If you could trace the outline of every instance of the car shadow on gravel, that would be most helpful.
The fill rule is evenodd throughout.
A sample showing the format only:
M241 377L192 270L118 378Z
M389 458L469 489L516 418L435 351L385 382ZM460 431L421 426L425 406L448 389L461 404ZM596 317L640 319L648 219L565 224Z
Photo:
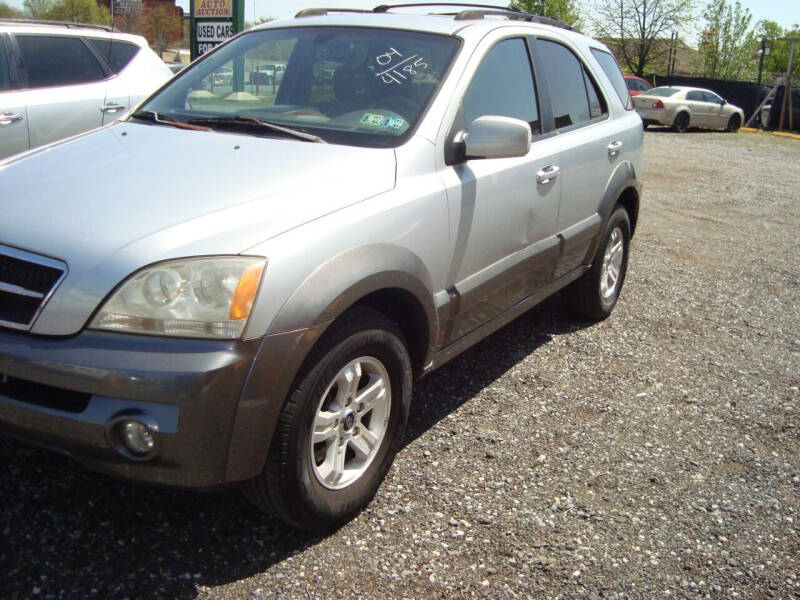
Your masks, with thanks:
M217 586L255 575L325 539L324 536L298 532L252 509L235 489L206 494L159 489L120 482L89 472L64 457L0 437L0 464L4 465L0 493L0 598L137 598L195 598L200 592L198 586ZM406 444L412 442L554 336L590 325L569 320L560 310L557 299L549 299L477 345L417 384ZM275 590L264 589L265 597Z

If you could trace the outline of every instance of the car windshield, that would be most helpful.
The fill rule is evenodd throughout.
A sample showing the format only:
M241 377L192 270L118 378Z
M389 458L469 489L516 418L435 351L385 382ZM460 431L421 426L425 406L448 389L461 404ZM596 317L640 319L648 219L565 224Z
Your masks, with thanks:
M398 30L339 27L303 27L255 30L242 35L184 71L139 109L138 113L152 122L179 121L205 125L213 129L230 128L256 135L276 135L276 130L257 126L257 120L312 134L325 142L374 147L394 147L403 142L415 127L443 78L459 46L458 39L447 36Z
M647 91L646 93L648 96L652 96L669 97L675 94L680 90L676 88L661 87L657 87Z

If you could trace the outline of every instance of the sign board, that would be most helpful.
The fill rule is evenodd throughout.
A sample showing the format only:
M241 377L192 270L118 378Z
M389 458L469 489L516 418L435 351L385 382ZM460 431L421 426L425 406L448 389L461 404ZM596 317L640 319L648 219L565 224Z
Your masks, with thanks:
M202 21L198 20L196 26L196 38L199 43L221 43L234 35L233 24L231 21Z
M209 52L219 45L243 30L244 14L244 0L190 0L190 44L192 60ZM234 78L234 83L243 83L243 72L236 72Z
M142 14L142 4L141 0L116 0L114 3L114 14Z
M231 19L233 16L233 0L197 0L195 6L195 12L194 16L196 19L213 18L217 18L221 17Z

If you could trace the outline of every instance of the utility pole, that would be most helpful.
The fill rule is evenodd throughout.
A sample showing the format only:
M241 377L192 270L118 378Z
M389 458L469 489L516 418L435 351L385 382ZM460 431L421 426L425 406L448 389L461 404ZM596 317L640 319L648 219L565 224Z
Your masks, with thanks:
M792 94L791 75L793 67L793 63L795 47L796 42L800 41L800 38L779 38L778 41L789 41L791 45L790 48L789 60L784 87L784 93L779 122L779 130L784 130L785 117L788 110L788 117L788 122L790 130L793 126L792 119Z

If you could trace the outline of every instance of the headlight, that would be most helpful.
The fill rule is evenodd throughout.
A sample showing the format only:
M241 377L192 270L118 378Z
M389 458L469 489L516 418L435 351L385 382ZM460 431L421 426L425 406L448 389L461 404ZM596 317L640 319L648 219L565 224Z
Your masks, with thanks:
M245 257L216 257L170 261L148 267L132 275L121 286L105 303L91 323L90 328L137 333L186 337L235 339L243 334L266 264L265 258Z

